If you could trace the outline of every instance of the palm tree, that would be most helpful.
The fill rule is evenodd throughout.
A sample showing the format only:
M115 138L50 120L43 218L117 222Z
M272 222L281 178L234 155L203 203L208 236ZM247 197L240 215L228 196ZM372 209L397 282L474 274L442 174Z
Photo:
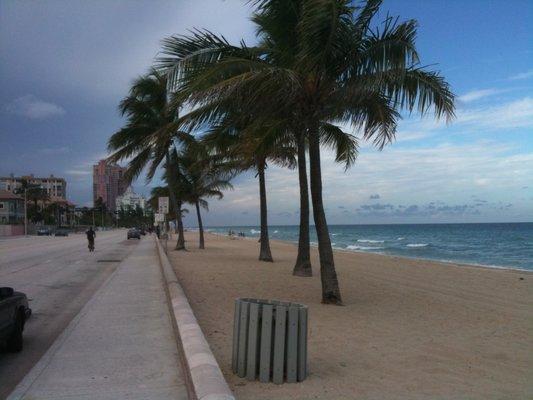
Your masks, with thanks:
M159 61L170 73L170 82L180 87L193 105L214 104L231 101L266 118L276 117L284 110L292 110L292 126L298 126L309 145L310 182L313 213L318 239L323 303L342 304L323 202L320 145L334 138L345 138L344 142L351 145L340 147L337 156L342 155L347 166L351 165L355 159L357 147L355 139L337 125L348 126L362 133L363 139L372 141L380 149L394 140L400 110L417 111L423 115L431 112L438 118L445 117L450 120L454 114L454 96L445 80L438 73L420 66L415 43L417 23L413 20L402 22L387 16L381 27L373 22L382 0L368 0L356 7L351 0L258 0L253 2L257 8L253 18L259 34L259 43L256 47L232 46L223 38L209 32L197 31L188 37L171 37L164 42L164 52L169 56Z
M45 206L45 203L50 200L50 196L48 194L47 190L41 187L34 186L27 188L27 200L33 202L33 209L29 218L34 222L42 221L43 217L42 212ZM39 202L42 204L39 210Z
M218 154L227 160L232 168L238 171L254 170L258 178L260 206L260 244L259 261L273 262L268 231L268 217L266 187L266 172L269 162L279 165L292 168L295 164L295 150L291 143L283 142L283 136L278 132L278 127L273 125L268 129L260 119L254 120L253 116L242 110L238 113L230 108L226 108L222 117L217 119L218 124L212 126L204 136L203 141ZM204 116L205 113L196 112ZM183 121L187 121L186 115Z
M223 190L233 189L230 180L234 173L234 169L230 163L223 161L220 157L210 154L208 149L204 143L195 140L191 140L184 151L180 154L176 156L176 160L179 164L178 173L186 201L195 206L197 215L199 231L199 249L205 249L204 231L201 213L201 207L208 211L208 203L206 198L210 198L215 197L219 199L223 198Z
M153 69L148 74L137 79L133 84L127 97L123 99L120 105L120 112L127 117L127 124L110 138L108 144L109 150L113 152L108 160L115 162L124 159L130 159L125 177L130 182L140 175L144 168L148 166L147 181L151 180L159 167L163 162L168 173L172 166L170 155L173 148L189 135L178 129L176 103L173 95L168 93L166 76ZM185 243L181 213L181 208L176 196L176 188L171 178L168 188L178 227L178 238L175 250L185 249Z

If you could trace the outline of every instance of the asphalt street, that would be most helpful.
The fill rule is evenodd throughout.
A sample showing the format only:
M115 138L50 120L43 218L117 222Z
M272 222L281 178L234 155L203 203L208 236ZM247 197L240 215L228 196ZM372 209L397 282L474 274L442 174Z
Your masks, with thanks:
M72 234L67 237L41 237L13 238L0 240L0 286L10 286L27 294L33 312L31 317L27 322L24 333L24 348L22 352L15 354L0 351L0 399L5 398L46 351L68 324L117 266L133 249L140 242L135 239L127 241L125 229L105 232L97 232L95 252L89 253L87 246L87 240L84 234Z

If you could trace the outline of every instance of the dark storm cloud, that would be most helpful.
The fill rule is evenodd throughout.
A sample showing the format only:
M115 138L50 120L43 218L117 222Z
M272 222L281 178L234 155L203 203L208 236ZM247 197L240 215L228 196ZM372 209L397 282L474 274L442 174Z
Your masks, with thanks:
M216 33L223 33L231 43L238 43L242 37L249 44L253 44L254 32L249 17L250 9L240 1L205 0L199 1L152 0L148 1L100 0L74 0L18 1L0 1L0 127L1 134L0 157L0 177L9 173L63 176L67 179L67 195L69 200L82 205L92 200L92 164L107 154L106 146L108 138L124 123L117 111L118 103L127 93L130 83L149 68L160 49L162 39L173 34L185 34L194 27L206 28ZM59 156L53 150L62 148L70 149ZM141 187L140 191L148 194L149 188ZM52 150L40 153L43 146Z

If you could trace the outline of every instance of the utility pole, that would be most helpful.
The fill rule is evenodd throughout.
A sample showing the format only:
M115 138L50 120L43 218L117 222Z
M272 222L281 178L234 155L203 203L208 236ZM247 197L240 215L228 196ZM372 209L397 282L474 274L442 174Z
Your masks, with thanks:
M95 221L94 208L93 206L92 213L93 227L96 229Z

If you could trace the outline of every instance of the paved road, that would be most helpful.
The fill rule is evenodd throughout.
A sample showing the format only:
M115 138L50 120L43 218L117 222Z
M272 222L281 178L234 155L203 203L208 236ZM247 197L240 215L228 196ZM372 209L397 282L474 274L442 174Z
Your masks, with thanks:
M188 396L166 297L158 256L153 238L145 237L100 287L35 366L21 382L8 399L17 400L87 400L91 399L110 400L120 399L141 400L147 399L168 400L187 400Z
M137 240L126 241L126 230L97 233L95 253L89 253L85 235L73 234L68 237L34 237L0 240L0 286L10 286L27 294L34 314L27 323L24 334L24 350L19 354L0 353L0 399L5 398L17 384L41 357L57 337L106 279L116 268L119 262L138 244Z

